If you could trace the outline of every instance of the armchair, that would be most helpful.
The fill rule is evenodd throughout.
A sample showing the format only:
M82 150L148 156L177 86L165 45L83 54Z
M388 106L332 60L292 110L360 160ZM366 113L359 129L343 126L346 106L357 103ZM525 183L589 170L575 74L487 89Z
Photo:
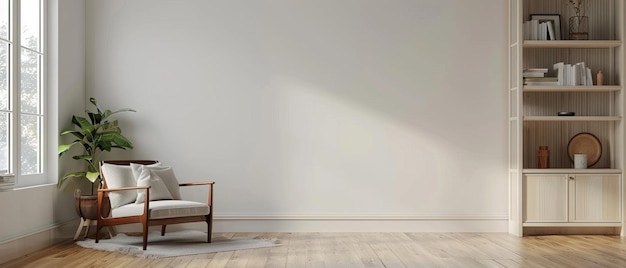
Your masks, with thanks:
M101 169L102 187L98 191L97 229L95 243L99 242L99 233L102 227L133 223L142 223L143 249L147 248L148 226L161 226L161 233L163 237L167 225L180 223L199 222L203 221L207 223L207 243L211 242L213 214L213 188L214 182L178 183L171 168L160 165L159 161L147 160L119 160L115 161L104 161L100 163ZM179 188L189 186L208 186L208 199L206 203L182 200ZM102 209L107 195L111 203L111 215L103 218Z

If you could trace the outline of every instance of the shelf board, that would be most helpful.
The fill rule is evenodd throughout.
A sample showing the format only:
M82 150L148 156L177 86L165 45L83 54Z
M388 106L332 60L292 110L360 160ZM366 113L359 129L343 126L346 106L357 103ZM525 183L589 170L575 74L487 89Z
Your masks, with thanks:
M546 169L523 169L521 173L528 174L619 174L623 171L621 169L599 168L576 169L570 168L550 168Z
M524 116L523 119L525 121L592 121L620 121L622 117L616 116Z
M622 88L622 86L616 85L608 85L604 86L523 86L523 92L611 92L620 91Z
M622 45L622 40L551 40L547 41L541 40L523 40L523 48L614 48Z

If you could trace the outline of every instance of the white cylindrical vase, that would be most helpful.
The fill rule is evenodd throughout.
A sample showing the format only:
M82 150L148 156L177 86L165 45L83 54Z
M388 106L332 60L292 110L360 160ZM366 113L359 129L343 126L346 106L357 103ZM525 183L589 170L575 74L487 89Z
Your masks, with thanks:
M585 154L575 154L574 157L574 168L577 169L586 169L587 167L587 155Z

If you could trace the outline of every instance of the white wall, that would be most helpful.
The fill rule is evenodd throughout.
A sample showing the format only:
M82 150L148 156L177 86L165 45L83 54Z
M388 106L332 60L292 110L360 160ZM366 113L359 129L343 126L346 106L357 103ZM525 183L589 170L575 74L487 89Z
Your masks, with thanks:
M131 107L138 113L121 115L123 130L137 145L130 155L134 158L153 158L174 166L181 181L216 180L216 218L224 220L322 220L347 220L353 226L364 220L399 220L416 223L422 220L476 220L491 223L486 229L493 231L506 231L507 207L507 96L506 85L507 61L507 3L499 0L392 0L300 1L278 0L239 1L187 0L86 0L86 97L96 96L102 104L112 109ZM221 224L217 230L287 230L291 227L256 227L251 223ZM388 222L369 229L384 230L393 225ZM312 230L321 225L314 223L303 229Z

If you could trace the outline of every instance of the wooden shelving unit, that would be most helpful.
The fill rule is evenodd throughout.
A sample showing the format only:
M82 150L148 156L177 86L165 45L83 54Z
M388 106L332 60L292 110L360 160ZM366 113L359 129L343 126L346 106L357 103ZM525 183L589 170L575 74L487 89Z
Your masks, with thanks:
M509 0L509 47L509 137L510 233L521 236L528 232L527 228L582 227L612 228L623 235L626 228L624 217L626 213L623 196L626 191L623 181L626 161L625 121L626 99L624 92L625 65L624 61L625 5L623 0L586 0L585 15L590 18L589 40L523 40L523 22L531 19L531 14L560 14L561 39L568 39L568 18L573 15L573 10L565 0ZM549 68L548 76L556 76L551 67L558 62L573 64L584 61L593 72L593 86L527 86L523 84L522 71L529 68ZM602 153L598 163L587 169L574 169L567 151L567 144L574 135L582 132L591 133L600 140ZM539 146L547 146L550 150L550 168L538 168L537 151ZM589 212L599 205L613 209L610 215L596 215ZM598 87L595 75L601 69L604 74L604 84ZM556 116L561 111L575 112L577 116ZM601 184L606 190L596 190Z

